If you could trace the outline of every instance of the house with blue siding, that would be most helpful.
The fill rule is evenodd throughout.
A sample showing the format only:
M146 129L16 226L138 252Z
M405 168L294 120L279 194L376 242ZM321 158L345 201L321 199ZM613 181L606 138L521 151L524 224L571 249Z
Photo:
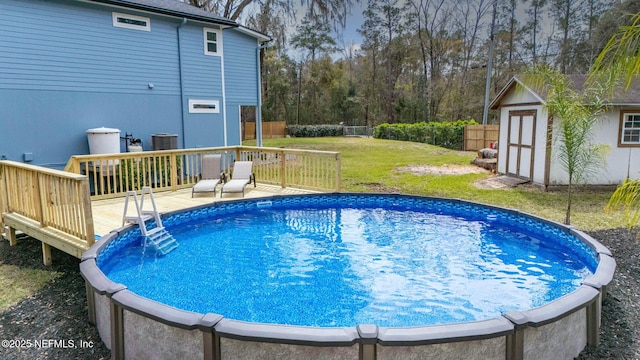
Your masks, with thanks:
M237 23L176 0L0 0L0 154L0 158L62 169L71 155L89 153L87 130L102 127L121 130L120 137L130 134L141 140L144 150L152 150L153 134L171 134L178 148L228 146L241 145L241 109L254 110L258 125L260 120L260 96L259 49L270 37L242 26ZM121 142L121 151L126 151L126 140Z

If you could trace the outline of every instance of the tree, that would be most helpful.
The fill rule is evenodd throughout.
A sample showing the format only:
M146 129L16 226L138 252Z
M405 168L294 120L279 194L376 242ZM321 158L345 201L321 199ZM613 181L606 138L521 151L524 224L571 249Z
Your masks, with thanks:
M449 28L450 24L448 20L456 16L450 7L451 3L446 0L411 0L414 11L409 13L413 20L412 24L417 27L415 30L422 57L427 93L428 109L427 121L436 121L441 113L441 107L452 82L450 77L445 76L446 69L452 68L456 41Z
M385 102L386 122L392 123L395 122L395 114L394 107L396 99L394 90L400 64L395 63L399 49L395 46L397 38L401 36L402 32L402 11L398 4L398 0L369 0L367 8L363 13L366 20L359 31L365 37L363 48L368 49L375 59L372 64L373 70L377 75L379 70L377 60L385 65L386 70L384 94ZM384 57L377 56L384 50Z
M364 18L364 22L358 31L363 37L362 49L365 55L363 61L365 65L363 70L367 72L366 76L364 77L365 97L364 113L366 126L371 126L377 122L378 107L380 103L378 100L378 93L376 84L379 78L378 60L381 56L380 54L383 41L382 31L378 25L373 1L369 2L367 9L363 12Z
M294 48L307 50L309 52L312 62L315 61L318 52L328 54L334 53L336 44L332 37L329 36L330 28L328 24L322 20L322 18L311 13L308 13L297 28L296 36L295 34L291 40L291 43Z
M613 35L595 61L592 70L592 74L597 74L607 72L614 77L619 75L623 76L627 88L629 87L635 75L640 74L640 11L630 18L630 25L621 26L619 32Z
M236 21L244 14L247 9L253 9L260 14L262 9L267 3L274 8L278 8L280 12L286 16L291 18L295 16L294 8L296 4L293 0L278 0L272 1L266 0L183 0L187 3L192 5L217 14L231 20ZM307 12L321 17L328 22L331 21L344 27L347 14L350 9L352 4L351 0L302 0L301 4L307 6L308 10Z
M330 29L328 24L319 17L309 11L297 29L297 33L293 37L291 41L294 48L308 51L310 60L307 67L309 75L307 78L305 89L308 94L308 101L310 109L308 115L314 122L320 121L322 119L318 111L318 93L321 92L317 75L320 68L316 63L316 58L320 55L328 56L335 51L335 42L329 35ZM298 99L301 99L302 91L301 85L303 80L302 65L301 63L299 74ZM299 102L298 106L302 106Z
M528 80L532 82L534 87L545 90L547 94L545 104L548 114L552 116L554 125L549 131L557 129L557 133L551 134L554 141L553 153L556 157L568 176L567 201L565 224L570 225L572 198L574 185L579 184L588 177L594 175L605 163L605 146L593 143L593 128L605 108L601 99L602 89L596 86L577 91L571 79L559 71L545 66L538 66L533 69Z
M610 210L617 209L621 207L624 209L624 217L626 220L630 231L634 231L640 223L640 179L626 179L621 185L617 187L615 192L612 195L607 203L606 210Z
M571 58L571 45L576 41L572 37L572 32L579 28L577 24L577 14L578 9L581 4L580 0L552 0L552 10L560 29L562 35L560 39L558 39L559 49L558 63L562 74L567 74L569 70Z
M608 78L620 76L624 79L627 89L635 77L640 74L640 11L630 18L630 25L621 26L620 31L612 36L607 44L596 60L592 69L592 75L595 79L601 73L608 73ZM607 209L611 209L622 207L625 209L625 217L628 222L631 231L640 223L640 179L627 179L619 186L611 197L607 205Z
M538 52L539 40L538 38L540 30L543 14L547 1L548 0L531 0L531 7L526 10L526 12L530 18L529 22L524 28L531 31L531 39L528 46L531 52L532 57L532 61L535 66L538 62Z

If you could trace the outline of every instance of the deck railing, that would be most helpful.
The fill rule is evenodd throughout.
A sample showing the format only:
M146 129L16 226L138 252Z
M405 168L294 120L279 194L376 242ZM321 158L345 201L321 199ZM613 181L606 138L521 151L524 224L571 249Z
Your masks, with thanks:
M236 147L236 159L244 161L253 161L253 168L257 179L262 182L278 185L284 188L293 187L307 189L339 191L341 184L341 162L340 153L334 152L256 147Z
M255 147L232 146L228 147L200 148L106 154L80 155L72 156L66 166L65 171L88 176L93 199L118 197L131 190L138 190L145 186L151 186L156 191L171 191L191 187L199 180L202 155L217 153L222 155L222 169L230 175L234 160L251 160L254 164L253 168L258 182L288 187L329 191L336 191L340 190L341 166L340 154L335 152Z
M77 238L88 248L94 243L94 231L88 180L86 176L72 174L65 172L11 161L3 160L0 164L0 214L13 213L23 216L40 224L41 227L47 227L59 230ZM0 225L4 228L2 216L0 216Z

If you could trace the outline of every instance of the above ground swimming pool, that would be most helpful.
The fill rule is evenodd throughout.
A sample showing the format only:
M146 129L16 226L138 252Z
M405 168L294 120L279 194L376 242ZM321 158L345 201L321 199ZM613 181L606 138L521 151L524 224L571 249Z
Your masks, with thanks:
M132 328L145 328L140 316L177 328L211 334L211 345L198 345L195 358L205 357L210 346L213 358L265 358L264 348L247 352L246 343L295 345L339 349L359 345L358 358L403 358L415 346L501 339L492 350L498 358L534 358L544 358L539 351L527 350L525 337L518 341L517 331L570 321L563 331L553 328L554 336L574 336L584 328L585 338L568 347L561 339L568 355L559 357L554 349L548 358L572 358L588 343L598 339L589 339L589 326L598 328L602 288L611 280L615 263L606 249L591 238L570 228L514 211L460 201L402 195L338 194L287 196L219 203L170 214L162 222L180 245L166 256L157 256L153 249L141 246L143 240L137 227L129 227L108 236L83 258L82 271L87 280L91 321L109 323L108 347L118 336L123 357L144 357L139 343L127 346L125 312ZM463 347L450 350L452 357L465 356ZM195 317L192 324L184 325L184 317ZM302 358L295 351L284 358ZM114 304L123 317L113 316ZM281 358L283 350L277 350L272 358ZM335 350L326 358L336 358ZM241 340L244 346L232 343ZM375 350L365 351L367 345Z

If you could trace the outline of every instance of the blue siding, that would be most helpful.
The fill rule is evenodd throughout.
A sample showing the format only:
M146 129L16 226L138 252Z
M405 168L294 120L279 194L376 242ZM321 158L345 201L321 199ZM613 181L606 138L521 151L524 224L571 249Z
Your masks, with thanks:
M183 78L185 95L191 96L204 95L210 98L222 99L221 64L220 57L216 56L204 55L203 25L190 23L181 29L181 48L183 60Z
M21 162L25 153L33 153L33 163L61 168L71 155L88 153L86 129L104 126L119 129L143 140L145 150L151 149L150 136L156 133L178 133L180 147L219 146L224 144L223 124L224 102L222 87L222 58L204 54L203 27L214 28L213 24L190 22L178 30L181 19L70 0L1 0L0 5L0 120L3 136L0 146L0 156ZM239 124L238 105L256 105L256 70L255 57L256 39L229 28L223 32L223 48L227 89L227 125L229 145L239 144ZM114 27L112 23L112 11L151 18L151 32ZM190 99L218 99L222 108L220 114L189 114L187 105Z
M87 129L103 126L117 128L143 139L146 149L151 148L150 135L158 132L177 133L183 138L176 28L178 20L88 4L79 1L3 0L0 5L0 121L7 132L0 144L0 154L11 160L22 161L24 153L33 153L33 163L61 168L71 155L88 153ZM151 32L112 27L112 10L151 18Z
M4 155L10 160L22 161L24 153L33 153L33 163L59 168L63 167L71 155L89 153L86 129L100 127L119 128L123 137L126 131L143 140L145 149L149 149L151 142L151 134L166 132L181 134L181 123L174 120L180 118L180 104L179 97L167 95L152 96L127 94L106 94L88 92L71 94L59 91L23 90L16 91L0 89L0 115L3 138L0 142L0 155Z
M257 105L257 95L256 91L257 81L257 77L256 50L258 46L256 39L241 33L234 29L229 29L224 32L225 77L227 85L227 102L245 105Z
M7 0L0 3L0 33L5 34L0 42L0 88L135 93L148 93L148 83L154 83L153 93L179 95L179 82L176 29L178 19L171 23L158 17L117 9L121 12L151 17L151 32L112 27L111 9L74 2L62 1L23 1Z
M196 23L187 23L180 31L180 42L182 58L182 68L184 96L185 140L185 147L224 146L223 119L223 99L221 69L221 59L217 56L204 55L204 42L203 27L212 27ZM188 99L195 99L218 100L222 111L217 114L188 113Z
M224 46L227 118L228 141L229 145L240 145L241 139L240 106L257 106L257 77L258 72L256 54L258 44L256 39L240 32L235 29L224 30L223 41Z

